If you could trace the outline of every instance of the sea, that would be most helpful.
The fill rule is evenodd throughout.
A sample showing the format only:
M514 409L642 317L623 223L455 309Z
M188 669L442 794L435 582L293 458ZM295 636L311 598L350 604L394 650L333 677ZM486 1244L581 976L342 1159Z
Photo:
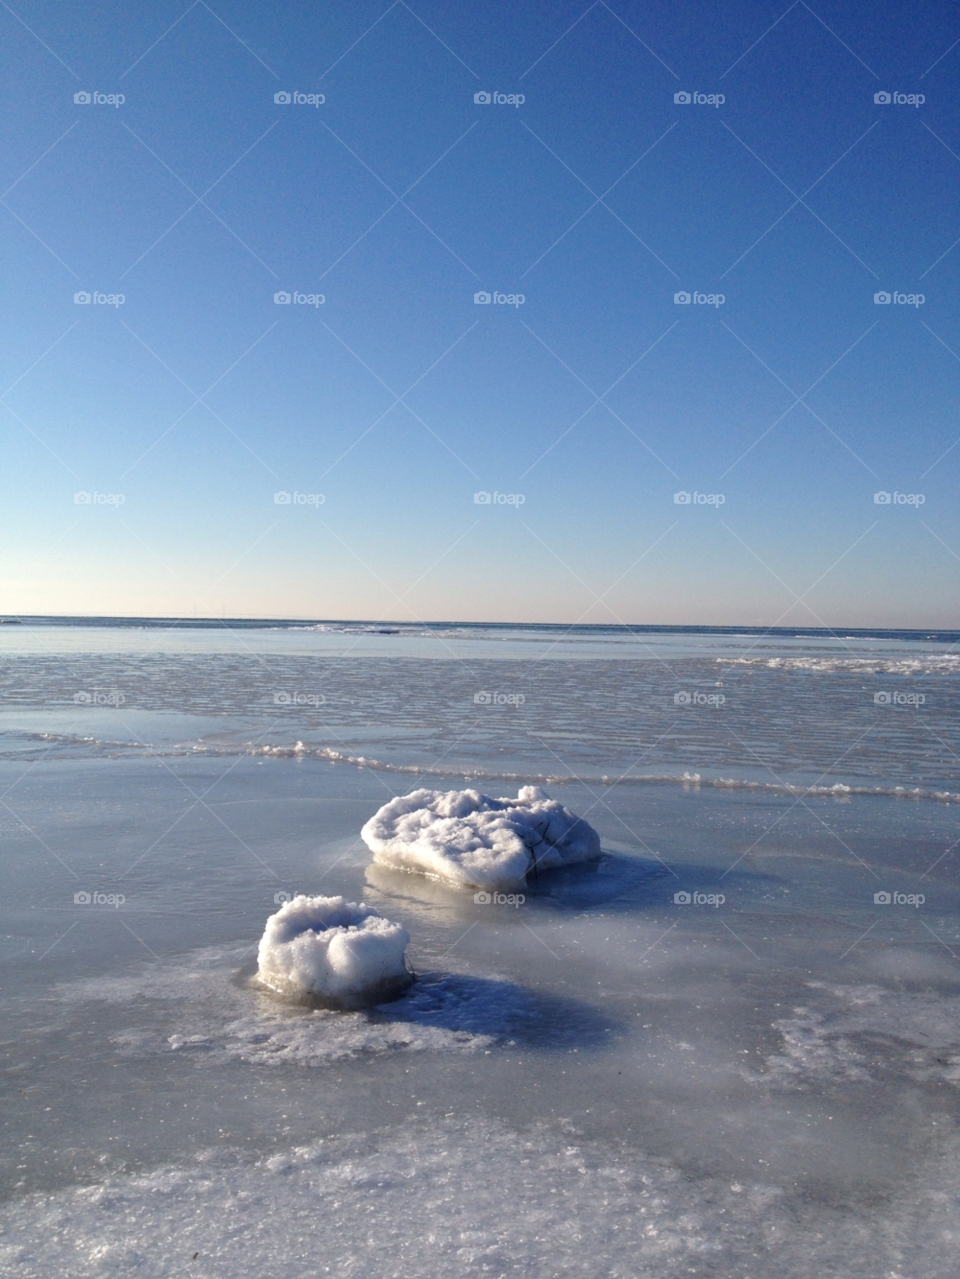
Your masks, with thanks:
M325 622L307 620L23 618L0 620L0 1024L3 1042L0 1273L13 1276L348 1276L525 1279L955 1279L960 1251L960 632ZM509 796L536 784L599 831L601 860L537 875L520 900L502 901L375 865L359 830L388 799L422 788ZM252 983L266 918L297 893L361 900L407 928L414 983L400 999L359 1013L298 1006Z

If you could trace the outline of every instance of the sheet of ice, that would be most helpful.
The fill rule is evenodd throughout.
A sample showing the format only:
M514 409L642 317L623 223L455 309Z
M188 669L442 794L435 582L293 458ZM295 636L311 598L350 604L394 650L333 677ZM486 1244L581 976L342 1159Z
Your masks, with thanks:
M377 861L396 869L415 871L465 886L489 889L523 887L530 869L549 869L600 857L600 838L593 828L537 786L521 787L517 799L494 799L473 789L443 792L421 789L389 801L363 826L361 834Z
M937 1087L960 1087L960 997L940 990L894 990L872 983L837 984L810 980L806 986L833 1004L821 1010L803 1005L793 1007L792 1014L773 1023L783 1040L778 1052L767 1055L762 1071L744 1069L744 1077L756 1083L809 1091L827 1084L861 1081L875 1086L892 1078L909 1078L919 1085L934 1082Z
M508 981L483 979L460 973L421 974L404 996L381 1007L357 1011L336 1011L283 1004L235 979L248 947L206 947L161 968L147 965L129 976L79 980L58 985L57 994L68 1004L102 1004L131 1010L131 1024L115 1023L106 1038L120 1058L144 1060L172 1053L201 1067L215 1067L234 1060L271 1068L287 1065L318 1068L345 1061L404 1053L476 1053L512 1039L543 1038L543 1021L553 1010ZM564 1009L563 1023L570 1028L570 1012Z
M543 1122L521 1129L472 1114L287 1145L259 1159L220 1145L181 1163L19 1199L5 1209L0 1271L30 1279L195 1273L217 1279L274 1276L431 1276L454 1279L521 1274L532 1279L666 1279L749 1276L753 1279L807 1279L812 1275L861 1279L955 1279L957 1199L944 1185L956 1185L960 1156L956 1134L940 1139L936 1170L904 1186L904 1196L890 1203L858 1205L860 1210L792 1200L782 1187L758 1176L687 1178L661 1160L584 1141L571 1121Z
M413 980L405 965L404 953L411 936L401 925L384 919L374 908L336 897L297 895L269 917L258 951L258 979L265 985L285 995L317 998L345 1008L374 1004L401 992Z
M597 636L583 643L540 636L550 659L536 663L536 695L527 673L539 649L504 638L482 640L485 655L470 659L470 681L450 649L474 640L420 640L412 635L339 637L360 647L335 659L322 645L310 656L289 633L250 631L243 645L279 635L289 647L273 654L266 686L261 661L242 661L213 641L181 632L124 633L147 648L135 661L102 642L105 633L72 629L70 657L58 650L56 628L49 628L39 649L12 652L0 673L0 756L54 761L137 756L151 758L256 756L265 765L284 759L331 761L341 766L411 775L410 786L465 787L516 795L512 785L541 784L552 790L571 776L606 787L680 779L684 772L748 783L851 787L851 793L908 793L912 798L954 803L960 790L960 763L945 747L932 751L931 742L952 740L960 656L940 639L880 640L701 637L691 648L683 637ZM438 649L445 662L418 660L421 643ZM491 703L463 700L486 686ZM0 627L0 649L9 642L16 627ZM381 646L401 643L404 651L387 659ZM336 639L308 633L299 640ZM516 693L515 705L496 700ZM707 705L698 694L717 694Z

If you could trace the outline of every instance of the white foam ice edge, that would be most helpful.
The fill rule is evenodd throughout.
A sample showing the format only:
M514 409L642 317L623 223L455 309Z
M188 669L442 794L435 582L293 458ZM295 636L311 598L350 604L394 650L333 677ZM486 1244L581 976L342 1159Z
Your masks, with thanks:
M774 783L728 777L707 777L698 772L633 774L544 774L496 771L483 768L394 763L324 747L305 745L300 739L291 745L247 745L235 747L197 743L187 746L163 747L131 741L104 742L94 738L43 733L25 735L47 742L60 740L65 744L92 744L143 751L156 758L207 755L217 757L249 756L282 759L313 759L345 764L380 772L430 777L554 786L575 783L609 786L624 784L662 784L749 791L810 797L876 796L945 803L960 803L960 792L907 785L876 786L856 783L806 784Z
M362 903L348 902L341 896L297 896L281 905L279 911L269 917L258 950L258 980L268 987L287 996L325 1001L335 1007L358 1007L372 1005L400 993L413 981L405 963L405 949L411 937L401 925L383 918L375 909Z
M387 802L363 827L360 834L378 862L397 870L413 871L463 886L487 889L524 887L528 873L596 859L601 855L598 832L535 785L520 788L517 798L493 798L473 789L446 792L421 789Z
M880 656L867 658L830 656L803 656L777 657L766 655L714 659L717 665L728 667L738 666L782 670L802 670L814 672L851 672L859 674L956 674L960 668L960 654L932 654L906 657Z

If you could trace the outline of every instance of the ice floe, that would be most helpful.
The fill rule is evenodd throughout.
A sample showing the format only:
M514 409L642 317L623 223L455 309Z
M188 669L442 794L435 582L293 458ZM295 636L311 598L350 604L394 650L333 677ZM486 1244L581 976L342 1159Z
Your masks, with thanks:
M413 871L468 887L489 889L524 886L528 873L595 859L601 855L598 832L537 786L522 786L516 799L490 797L474 789L446 792L421 789L387 802L362 828L361 835L378 862L398 870Z

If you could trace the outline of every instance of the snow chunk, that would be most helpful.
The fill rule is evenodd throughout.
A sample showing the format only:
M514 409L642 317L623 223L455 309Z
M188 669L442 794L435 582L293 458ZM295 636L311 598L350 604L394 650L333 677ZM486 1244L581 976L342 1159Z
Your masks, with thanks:
M421 789L385 804L362 828L361 835L379 863L401 870L415 871L464 886L492 889L523 887L527 872L596 859L601 855L598 832L557 801L551 800L539 786L521 787L517 798L492 798L472 789L445 792Z
M310 1003L342 1008L356 1008L381 1002L403 992L413 979L405 965L404 951L411 938L402 926L383 918L374 908L335 897L300 895L283 904L278 912L268 918L258 953L258 978L263 984L283 994L292 995Z

